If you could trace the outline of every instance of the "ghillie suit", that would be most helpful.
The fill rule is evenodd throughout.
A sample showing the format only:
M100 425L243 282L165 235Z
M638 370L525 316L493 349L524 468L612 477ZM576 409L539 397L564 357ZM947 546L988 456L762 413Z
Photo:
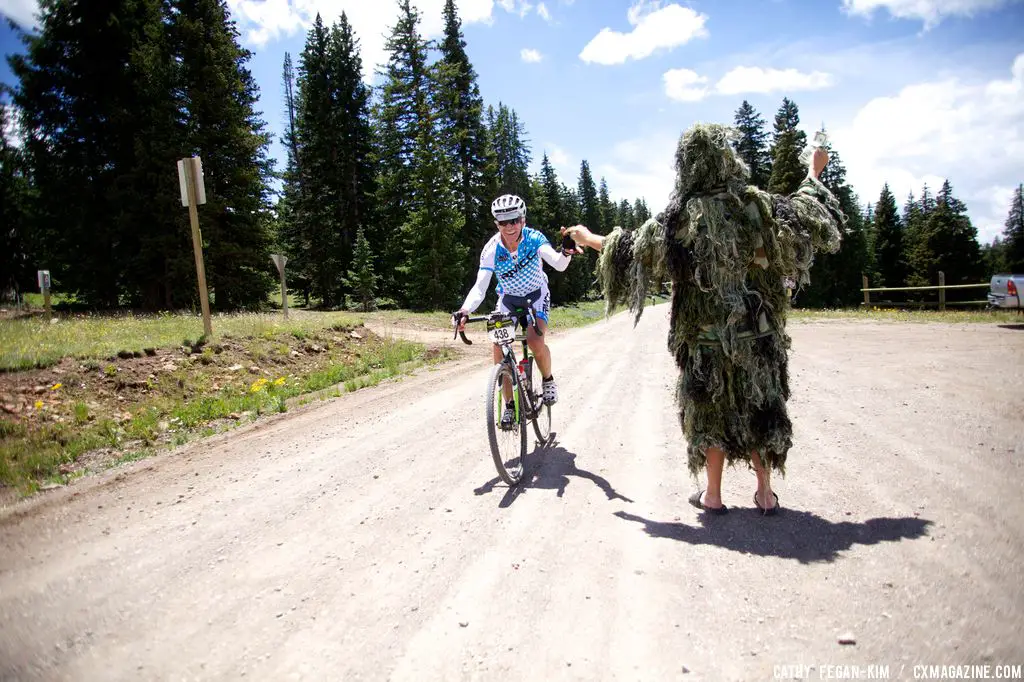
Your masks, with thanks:
M598 261L598 279L610 314L618 304L628 305L638 324L648 292L672 281L671 319L668 346L680 370L677 394L681 425L688 443L688 469L694 477L706 465L705 448L721 447L730 466L758 451L764 464L784 474L787 454L792 444L792 426L785 407L789 396L787 353L791 343L785 329L788 300L784 281L786 277L806 285L815 251L837 252L844 218L836 198L816 179L810 176L789 196L773 195L747 184L750 172L731 148L734 132L721 125L697 124L682 136L676 154L677 180L667 208L631 233L617 227L606 237Z

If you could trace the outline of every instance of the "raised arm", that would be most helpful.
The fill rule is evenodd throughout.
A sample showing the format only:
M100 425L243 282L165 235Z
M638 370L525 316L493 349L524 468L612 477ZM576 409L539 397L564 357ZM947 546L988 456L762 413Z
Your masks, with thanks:
M582 225L564 229L578 244L592 248L600 252L597 265L598 281L606 301L606 312L610 313L617 305L624 304L634 313L636 323L642 314L648 292L653 288L659 288L668 277L665 259L664 227L656 220L652 218L635 230L628 232L616 226L608 236L595 235Z
M556 251L550 243L544 243L539 247L538 252L541 258L559 272L565 271L571 262L571 255L567 255L563 253Z
M812 170L794 193L787 195L771 195L772 206L771 210L777 229L777 237L786 274L795 278L799 284L807 284L810 280L809 274L816 252L834 253L839 250L843 226L847 220L836 197L822 184L818 177L828 160L827 154L820 149L815 152Z

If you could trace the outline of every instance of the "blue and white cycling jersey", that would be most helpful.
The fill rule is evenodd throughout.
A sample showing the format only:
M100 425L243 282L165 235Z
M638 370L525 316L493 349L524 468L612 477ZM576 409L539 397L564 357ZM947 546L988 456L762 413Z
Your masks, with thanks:
M547 322L550 299L547 276L543 268L544 261L559 271L565 271L572 258L556 251L540 230L523 226L517 248L513 252L505 247L500 233L496 233L486 244L481 253L477 282L466 298L462 308L471 314L483 302L493 273L497 278L498 310L509 311L503 304L504 295L527 296L536 292L540 294L534 305L537 317Z

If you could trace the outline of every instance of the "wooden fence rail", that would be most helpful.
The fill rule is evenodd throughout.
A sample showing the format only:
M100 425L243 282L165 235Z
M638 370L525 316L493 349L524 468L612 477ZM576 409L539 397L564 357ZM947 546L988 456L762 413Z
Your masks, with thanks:
M867 275L862 275L863 288L861 290L864 294L863 306L868 307L882 303L881 301L872 303L870 296L872 292L913 291L939 290L939 299L937 303L932 302L907 302L893 303L892 305L911 307L928 307L937 305L940 311L944 311L947 305L952 306L988 305L987 299L983 300L952 302L947 302L945 292L951 289L989 288L990 283L986 283L955 285L946 285L944 272L940 271L938 275L939 282L938 286L907 287L885 287L873 288L869 287L869 281Z

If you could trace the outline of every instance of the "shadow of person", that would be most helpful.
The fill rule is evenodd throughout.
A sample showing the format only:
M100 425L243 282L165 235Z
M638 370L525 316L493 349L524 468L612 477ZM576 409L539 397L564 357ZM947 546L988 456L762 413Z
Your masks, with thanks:
M531 454L527 454L527 467L526 476L520 484L509 489L499 504L500 507L507 507L520 495L530 490L555 490L558 497L563 497L572 477L590 481L602 490L609 501L619 499L632 504L633 500L617 492L605 478L577 466L576 461L577 455L559 446L553 435L549 437L547 448L538 448ZM479 495L492 492L501 479L496 477L473 491Z
M683 523L654 521L622 511L614 512L615 516L627 521L642 524L646 533L651 537L670 539L695 545L712 545L742 553L796 560L802 563L831 562L838 558L839 553L856 545L871 545L923 537L933 522L915 517L870 519L862 523L829 521L809 512L784 508L777 517L763 518L754 507L748 510L732 508L727 516L717 516L698 528Z

